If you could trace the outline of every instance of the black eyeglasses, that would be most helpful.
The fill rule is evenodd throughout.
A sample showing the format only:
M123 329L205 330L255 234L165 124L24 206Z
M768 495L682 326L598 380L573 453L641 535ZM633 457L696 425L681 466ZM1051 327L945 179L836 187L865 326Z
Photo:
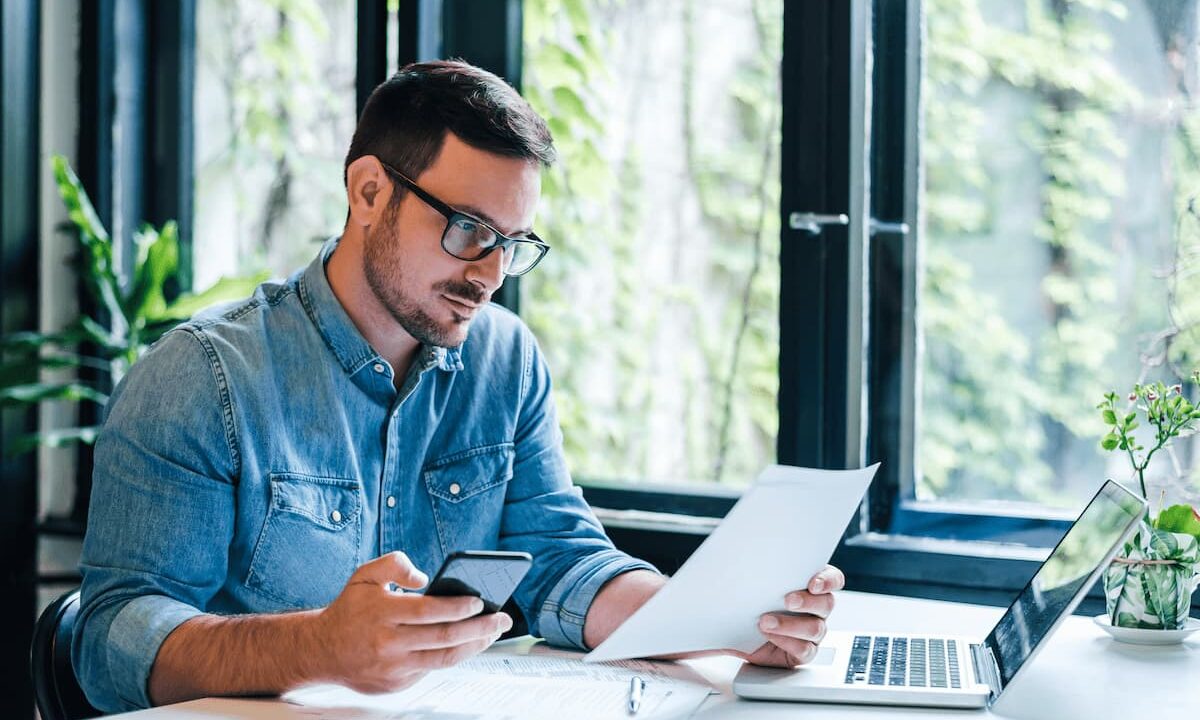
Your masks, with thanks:
M502 249L502 270L506 276L519 276L532 270L549 250L550 246L531 232L527 237L517 238L506 236L487 223L473 216L455 209L418 186L415 182L402 173L381 161L381 166L433 209L445 216L447 223L442 235L441 244L443 250L455 258L466 261L477 261L486 257L498 248Z

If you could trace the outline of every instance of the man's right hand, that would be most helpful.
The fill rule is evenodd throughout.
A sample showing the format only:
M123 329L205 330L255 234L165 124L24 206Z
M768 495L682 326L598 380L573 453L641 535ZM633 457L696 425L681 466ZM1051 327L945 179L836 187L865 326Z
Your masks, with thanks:
M413 684L431 670L452 666L483 651L512 626L512 619L502 612L480 616L483 601L473 597L428 597L402 590L423 588L429 580L402 552L393 552L362 565L351 577L338 597L315 617L315 629L321 650L326 654L329 679L362 692L374 693L400 690Z

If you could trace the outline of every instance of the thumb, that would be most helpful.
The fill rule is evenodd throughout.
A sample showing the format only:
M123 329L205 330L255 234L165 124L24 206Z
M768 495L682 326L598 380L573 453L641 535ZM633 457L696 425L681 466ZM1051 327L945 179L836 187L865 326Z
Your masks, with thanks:
M351 578L349 582L368 583L387 586L393 583L403 588L416 589L426 586L428 579L427 575L415 567L407 555L399 550L384 555L360 566Z

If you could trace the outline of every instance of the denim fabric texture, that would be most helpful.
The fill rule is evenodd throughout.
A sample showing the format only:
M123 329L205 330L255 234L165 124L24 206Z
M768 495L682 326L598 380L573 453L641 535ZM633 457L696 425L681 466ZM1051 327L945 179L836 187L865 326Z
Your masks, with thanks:
M94 486L82 559L82 599L73 652L75 670L92 704L108 712L148 707L148 677L160 645L173 628L199 614L269 613L327 605L359 565L390 551L403 551L430 576L456 550L504 549L530 552L535 562L514 596L533 633L561 646L583 648L583 619L599 587L619 573L651 566L615 550L567 473L547 368L531 333L513 313L492 305L477 314L464 345L454 349L423 347L397 392L391 367L363 338L333 294L325 274L325 263L336 247L336 239L327 242L313 263L284 282L262 284L248 301L206 312L168 333L138 361L113 393L95 453Z

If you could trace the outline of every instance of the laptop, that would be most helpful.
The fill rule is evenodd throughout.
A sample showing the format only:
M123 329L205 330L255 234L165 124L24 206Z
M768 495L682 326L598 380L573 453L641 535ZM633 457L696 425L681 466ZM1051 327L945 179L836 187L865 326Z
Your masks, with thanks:
M813 663L791 670L744 665L734 680L733 691L743 698L771 700L970 708L991 706L1035 655L1058 626L1073 611L1146 512L1146 501L1110 479L1104 484L985 639L939 636L932 627L929 633L895 635L878 633L828 632Z

